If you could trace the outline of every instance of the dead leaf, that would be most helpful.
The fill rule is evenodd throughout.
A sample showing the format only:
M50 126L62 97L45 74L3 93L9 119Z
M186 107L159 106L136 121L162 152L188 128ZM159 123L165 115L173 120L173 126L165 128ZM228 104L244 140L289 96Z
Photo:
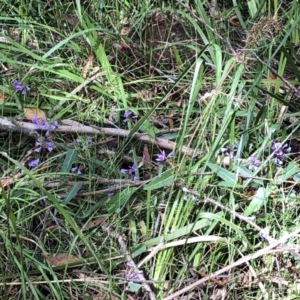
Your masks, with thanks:
M128 34L130 31L131 30L127 27L123 27L120 32L120 35L128 35Z
M34 39L28 42L28 46L34 48L38 49L39 48L39 44L37 39Z
M123 48L123 46L119 43L114 43L113 46L115 48L118 50L122 50Z
M82 73L81 74L83 79L84 77L84 80L87 76L88 70L93 64L93 57L94 56L90 55L84 65L82 69Z
M174 122L172 117L168 117L167 121L168 120L169 127L172 129L174 128Z
M3 187L4 187L8 185L12 182L13 182L13 178L9 177L5 177L1 179L1 183L0 186Z
M6 101L4 100L8 97L4 94L0 94L0 103L2 103Z
M151 159L147 145L145 143L143 150L143 158L142 156L143 164L144 168L151 168Z
M76 256L72 255L70 255L67 253L61 253L55 256L55 257L48 254L44 254L45 259L50 263L52 267L54 267L66 265L72 263L78 262L79 260Z
M123 25L128 23L128 17L125 17L120 21L121 22L119 23Z
M104 222L105 220L105 218L104 217L100 217L96 219L87 224L82 230L83 231L85 231L98 226L100 224Z
M3 188L9 185L15 181L13 180L15 180L23 176L24 173L19 169L15 169L16 173L15 172L14 177L4 177L0 179L1 180L0 189L0 195L2 192L2 188ZM25 164L25 162L21 162L21 164Z
M26 119L31 121L34 116L36 116L40 119L42 120L46 120L46 115L44 111L40 109L32 108L24 108L23 111L24 111L24 115Z
M77 16L75 15L67 14L66 16L65 14L65 19L66 23L70 25L75 26L79 23L79 20Z
M152 98L153 94L151 91L142 90L138 90L137 93L142 99L143 100L147 100Z
M240 23L237 17L235 16L234 16L230 18L229 21L230 24L236 27L240 26Z

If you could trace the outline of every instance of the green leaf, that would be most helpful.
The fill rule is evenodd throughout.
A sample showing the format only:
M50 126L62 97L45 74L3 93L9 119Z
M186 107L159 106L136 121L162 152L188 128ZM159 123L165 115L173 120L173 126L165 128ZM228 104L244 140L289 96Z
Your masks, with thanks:
M227 220L221 216L220 215L206 212L207 213L202 213L199 215L203 218L206 218L210 220L215 220L229 227L233 230L241 237L242 237L243 241L247 243L248 244L250 244L247 238L243 232L240 228L240 227L236 225L230 221Z
M261 187L257 190L257 191L255 195L244 213L244 216L248 216L252 214L254 212L258 211L263 204L265 203L268 198L269 194L269 190L265 188Z
M231 182L228 182L222 181L218 183L218 186L222 187L226 187L231 188L233 186ZM237 184L235 184L234 187L237 188L243 188L243 185Z
M218 165L212 164L213 163L208 163L208 167L214 172L221 178L225 181L228 187L231 187L236 186L237 182L237 175L233 173Z
M71 149L67 151L66 156L61 169L61 172L65 173L69 173L73 163L77 155L77 151L73 149ZM60 176L61 181L64 181L66 177L66 174L64 174Z
M153 127L153 126L149 120L145 120L143 124L140 127L140 129L142 132L147 134L153 138L155 138L155 127Z
M283 173L276 178L276 184L282 184L282 181L286 180L290 178L296 174L297 174L298 170L298 166L293 162L290 162L286 168L284 168Z
M167 170L145 186L144 189L149 191L161 188L174 182L174 177L171 170Z
M298 81L300 81L300 73L298 68L295 63L295 61L292 57L289 52L284 45L283 47L282 45L281 49L286 59L287 59L288 65L292 70L293 74L297 77ZM290 46L292 46L291 44Z
M130 292L138 292L139 290L142 286L141 284L130 282L128 286L128 289L126 289Z
M131 254L133 258L138 256L147 251L147 247L144 245L139 245L139 246L135 248L133 252Z
M65 77L65 78L75 82L80 83L84 82L84 79L77 75L67 70L58 70L57 73L61 76Z
M63 205L67 205L72 198L74 198L74 197L80 189L81 189L82 185L81 183L76 183L78 184L75 184L73 188L71 190L67 195L65 199L64 199L62 203Z
M128 188L122 191L110 198L109 202L107 204L109 213L115 213L119 212L124 205L137 189L136 187L131 187L133 188Z
M300 180L300 172L296 173L293 177L293 180L297 182L299 182Z

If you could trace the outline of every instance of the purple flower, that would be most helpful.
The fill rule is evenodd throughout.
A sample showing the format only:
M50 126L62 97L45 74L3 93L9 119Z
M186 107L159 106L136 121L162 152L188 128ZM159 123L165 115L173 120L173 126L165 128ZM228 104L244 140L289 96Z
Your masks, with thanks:
M232 159L234 158L236 151L237 153L238 147L236 144L233 144L232 148L229 147L229 145L227 145L224 147L220 149L220 152L224 153L225 155L230 157Z
M59 121L55 120L51 123L50 128L50 130L54 131L54 129L55 131L58 126L58 122Z
M132 175L137 171L137 167L134 165L131 166L130 165L128 169L125 169L123 168L119 171L123 174L127 174Z
M273 141L271 145L271 149L275 154L276 155L281 155L287 153L289 153L291 150L291 148L287 143L283 144L279 142L275 141Z
M261 165L261 161L256 157L258 156L253 155L251 156L250 157L248 161L248 164L249 170L253 171L254 169L254 171Z
M129 173L127 174L131 175L133 174L137 171L137 167L135 165L131 165L133 166L129 167Z
M284 157L276 157L272 159L273 163L276 165L282 165L284 162Z
M54 120L56 121L53 121L50 125L46 120L43 124L41 128L41 129L46 130L44 129L48 129L45 134L46 137L49 137L51 133L51 131L55 131L58 126L58 121Z
M111 197L115 194L112 192L107 194L108 197Z
M171 152L167 155L166 155L164 150L162 151L160 152L162 153L156 154L156 157L158 158L154 159L158 162L165 162L168 158L173 157L173 152Z
M37 125L37 129L42 130L44 130L48 128L48 124L47 120L45 120L41 118L40 118L37 116L33 116L32 120L32 124L33 123Z
M125 117L123 118L129 118L132 113L132 111L131 110L127 110L128 111L125 111L123 116Z
M130 118L138 118L138 115L134 115L132 111L130 110L126 110L123 115L124 119L124 123L128 122Z
M41 152L42 147L45 147L50 153L54 148L53 143L51 142L46 142L45 144L39 143L41 142L36 142L35 144L36 150L35 148L35 152L39 152L37 153Z
M28 166L32 168L34 168L38 166L39 162L39 158L38 158L34 160L33 160L29 162L28 161Z
M34 117L33 115L31 122L32 120L32 123L36 124L37 126L40 119L36 114Z
M33 116L31 120L32 122L33 123L37 125L37 129L40 130L47 130L45 134L46 137L50 136L51 131L53 131L57 129L58 125L58 121L56 120L51 123L48 122L48 121L38 117L39 116Z
M122 169L124 168L120 169L120 172L123 174L128 174L129 169L128 171L128 169Z
M139 271L135 273L136 272L132 271L130 272L129 270L129 272L125 274L125 279L128 280L134 280L139 281L143 280L142 271Z
M49 126L48 121L41 118L37 116L33 116L31 120L32 122L33 123L37 125L37 129L40 130L46 130L48 127Z
M167 158L166 153L165 155L165 151L160 152L162 153L156 154L157 158L155 160L159 162L164 162Z
M20 92L21 92L22 95L25 95L26 93L26 92L30 91L30 87L29 86L23 87L21 83L18 81L14 81L12 84L12 85L15 90L15 91Z
M123 168L119 171L123 174L126 174L127 176L127 174L131 176L131 180L134 181L139 179L137 175L136 177L136 174L134 173L136 173L138 169L137 166L133 165L131 167L130 165L128 169Z
M274 164L278 165L282 165L284 161L285 157L285 154L289 153L291 151L291 147L286 143L284 144L277 141L273 141L271 144L271 150L273 153L273 158L272 160Z
M53 144L52 142L47 142L46 145L47 150L50 152L54 149Z
M143 280L143 273L142 271L137 269L135 271L134 268L131 262L127 261L126 264L126 268L127 270L125 274L125 279L128 280Z
M35 145L36 149L34 151L39 153L41 151L42 147L40 142L36 142Z
M77 173L79 175L83 174L82 173L78 167L72 167L71 170L72 173Z

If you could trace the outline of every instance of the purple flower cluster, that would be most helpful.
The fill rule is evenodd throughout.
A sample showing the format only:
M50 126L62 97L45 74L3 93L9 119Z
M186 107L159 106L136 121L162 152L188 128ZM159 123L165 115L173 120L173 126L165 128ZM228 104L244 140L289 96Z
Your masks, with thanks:
M119 171L123 174L125 174L130 175L132 180L135 181L133 180L138 180L138 178L139 177L135 176L136 171L137 173L138 168L134 165L130 166L129 165L128 169L123 168Z
M35 147L36 145L35 152L39 152L37 153L41 152L42 148L46 148L50 153L54 148L53 143L51 142L42 143L40 142L36 142Z
M38 158L34 160L28 162L28 166L31 168L34 168L38 166L40 159Z
M32 121L32 123L36 124L36 128L39 130L46 130L45 137L49 137L52 131L56 130L58 126L58 121L54 121L51 123L37 116L33 116ZM47 149L49 152L53 152L54 146L53 142L44 142L42 143L37 141L35 144L35 152L40 153L43 148ZM40 159L38 158L28 162L28 167L33 168L37 167L40 161Z
M143 276L143 272L140 270L134 270L133 266L132 265L128 260L126 263L127 270L125 275L125 279L128 280L133 280L140 281L144 280Z
M26 86L22 86L21 82L17 81L13 81L15 82L12 82L12 85L15 91L19 92L23 95L27 94L25 93L29 91L30 91L30 87L28 86L24 87Z
M232 159L233 159L238 149L238 146L235 144L234 143L232 147L231 147L228 145L227 145L224 147L220 149L220 152L224 154L225 156L229 156L231 160Z
M289 143L282 143L275 140L276 141L272 141L270 149L273 156L272 162L276 165L281 165L283 164L287 154L291 152L291 147L287 144ZM224 147L220 149L220 152L234 160L238 147L235 143L231 148L227 145ZM248 159L247 162L249 170L254 171L258 169L262 163L255 155L251 155Z
M124 123L128 122L131 118L134 119L138 118L138 115L136 115L130 110L126 110L123 115L124 119Z
M81 170L77 167L72 167L71 170L72 173L77 173L75 174L81 175L82 174Z
M277 141L273 141L271 144L271 152L273 153L273 157L272 161L277 165L282 165L285 159L286 154L290 152L291 151L291 147L286 143L283 144L283 143Z
M119 171L123 174L127 174L131 175L135 174L136 170L137 172L137 167L134 165L131 166L130 165L128 169L123 168Z
M50 124L47 120L37 117L39 116L33 116L32 121L32 123L36 124L38 130L47 130L45 134L46 137L49 137L51 132L56 130L56 129L58 126L58 121L56 121L56 120L51 123Z
M128 271L125 275L125 278L126 280L141 281L143 280L142 272L143 273L142 271L135 272L131 271L129 273Z
M47 149L50 152L52 152L54 148L54 146L52 142L43 142L43 143L36 141L35 146L35 152L40 153L43 148ZM37 167L40 161L40 159L38 158L28 162L28 166L31 168L33 168Z
M168 158L173 157L173 152L170 152L167 156L164 150L162 151L160 152L162 153L155 154L156 158L155 160L158 162L165 162Z
M256 157L258 156L253 155L249 157L248 162L248 167L250 171L254 171L258 169L258 168L261 164L261 161Z

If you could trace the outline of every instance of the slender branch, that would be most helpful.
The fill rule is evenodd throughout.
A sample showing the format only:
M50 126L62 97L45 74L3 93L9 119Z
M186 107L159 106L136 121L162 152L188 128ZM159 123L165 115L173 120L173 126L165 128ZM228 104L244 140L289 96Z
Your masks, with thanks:
M60 125L56 128L55 132L62 132L79 133L95 135L102 134L108 136L112 136L127 137L130 135L130 131L116 128L107 128L103 127L99 128L88 126L76 122L74 125L70 126L64 125ZM134 138L140 141L158 146L158 147L170 150L175 150L177 145L176 143L159 137L153 138L146 134L140 133L134 134ZM3 126L0 121L0 127L5 130L10 129L17 130L15 126L21 129L26 129L26 132L32 132L36 131L36 124L20 121L16 121L14 122L15 127L7 127ZM184 146L182 146L181 151L183 153L190 156L199 155L201 154L201 151L197 150Z

